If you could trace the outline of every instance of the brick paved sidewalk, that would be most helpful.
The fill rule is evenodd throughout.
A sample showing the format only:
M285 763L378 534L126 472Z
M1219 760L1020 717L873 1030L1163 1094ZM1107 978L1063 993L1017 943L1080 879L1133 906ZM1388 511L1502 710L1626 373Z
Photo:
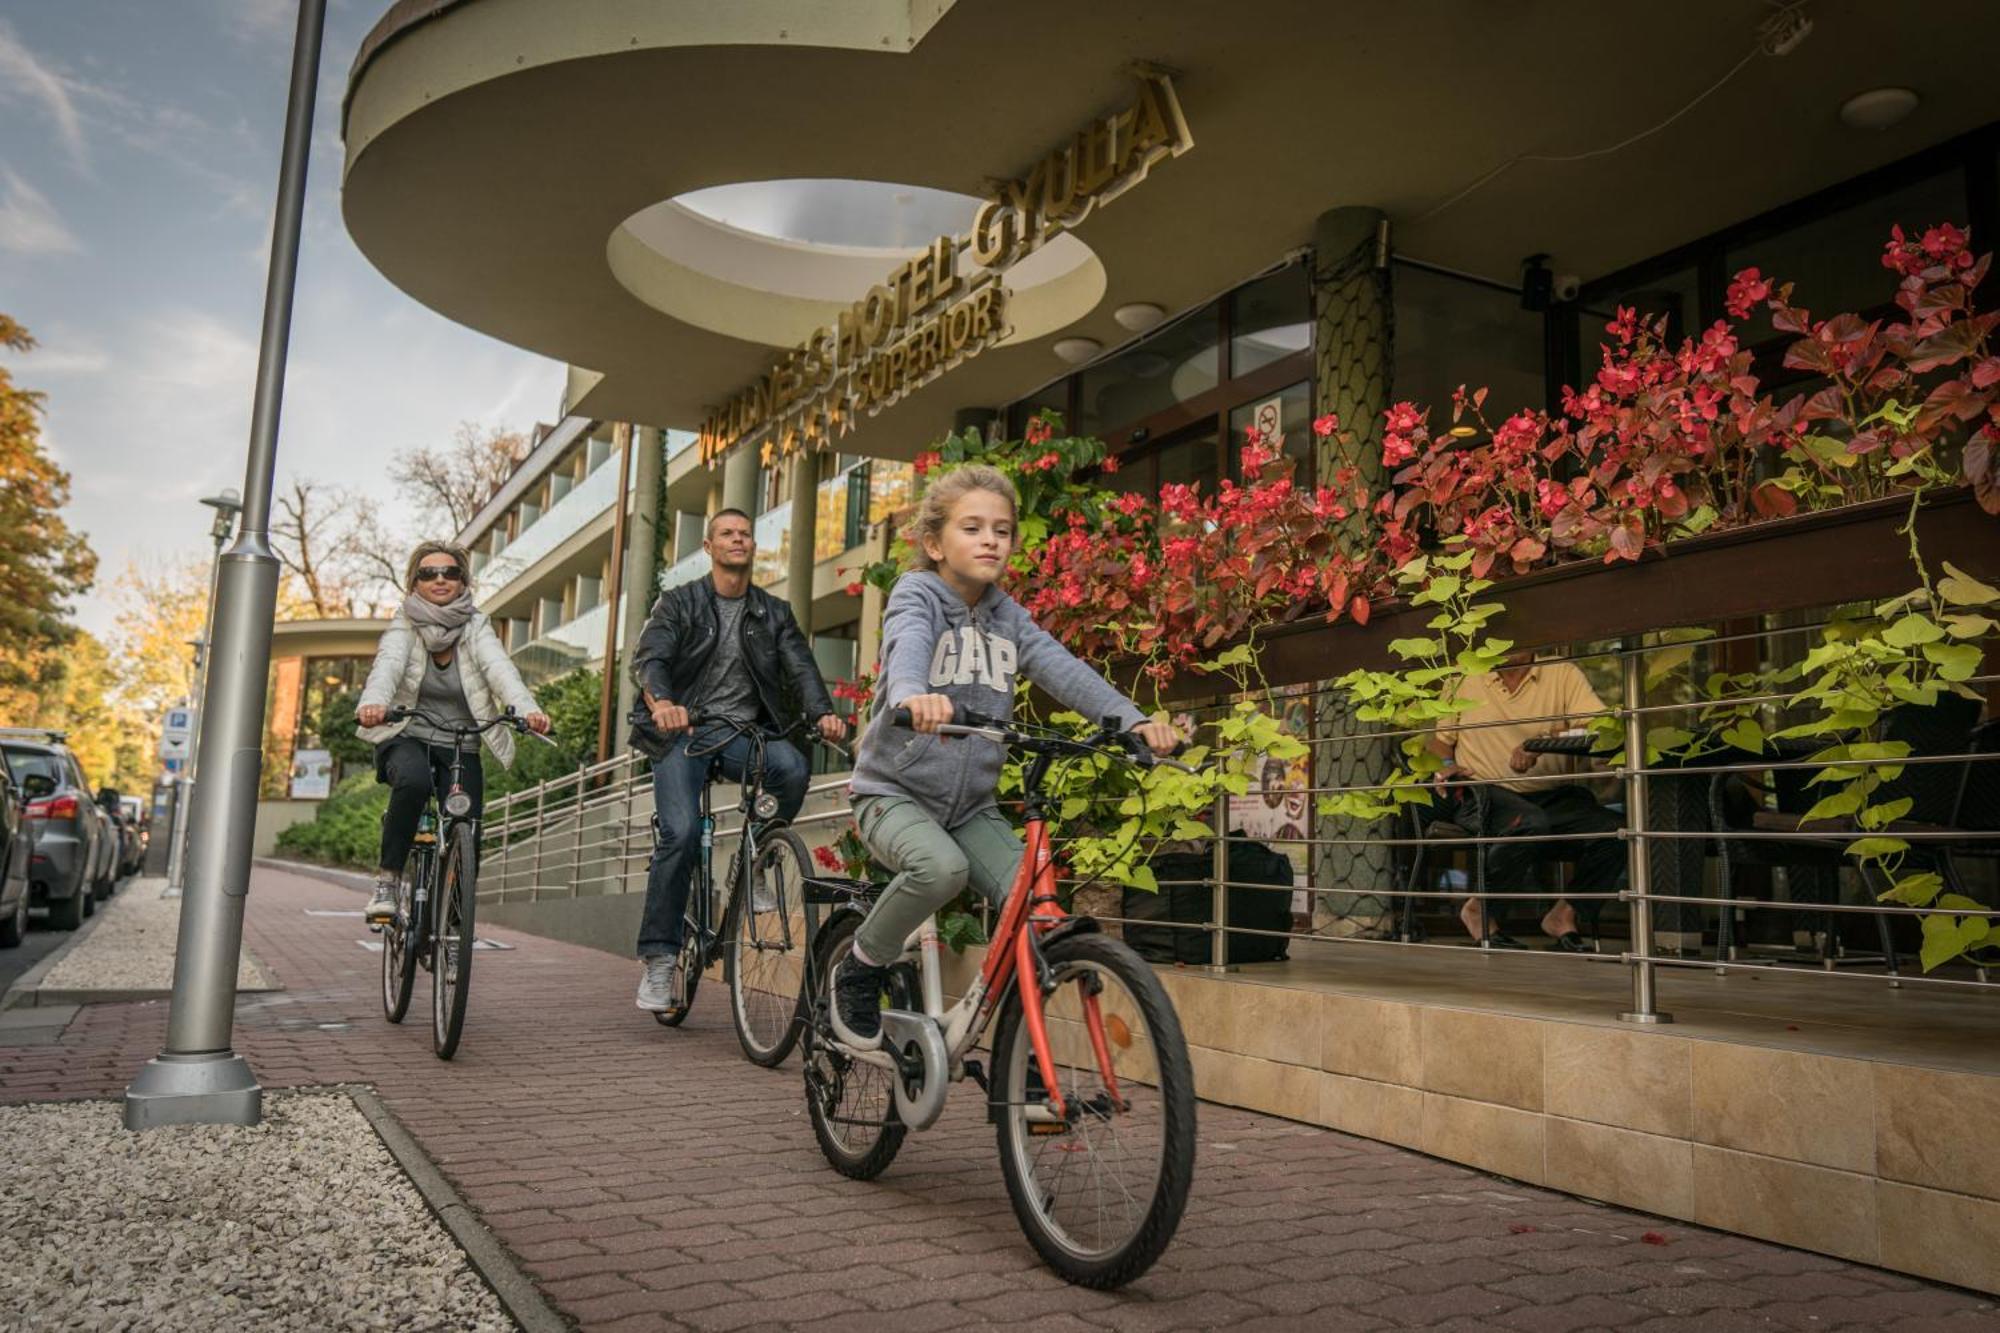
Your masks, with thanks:
M588 1329L808 1327L817 1330L947 1329L990 1321L1042 1329L1299 1328L1322 1329L1926 1329L2000 1323L1994 1304L1974 1295L1815 1255L1596 1206L1365 1140L1227 1108L1201 1107L1199 1168L1189 1214L1167 1256L1141 1283L1113 1296L1067 1287L1040 1266L1015 1226L977 1098L960 1096L935 1130L911 1138L881 1181L850 1183L824 1166L804 1114L796 1057L779 1071L757 1070L739 1057L720 990L704 987L686 1027L666 1030L632 1007L636 962L509 931L485 931L516 949L478 953L466 1036L456 1061L441 1064L428 1050L426 973L405 1026L384 1024L377 999L379 963L357 918L307 914L360 907L358 891L260 867L250 897L247 942L288 990L240 1001L236 1041L267 1087L336 1082L371 1083L556 1304ZM0 1101L116 1095L164 1039L164 1002L88 1006L53 1045L0 1047Z

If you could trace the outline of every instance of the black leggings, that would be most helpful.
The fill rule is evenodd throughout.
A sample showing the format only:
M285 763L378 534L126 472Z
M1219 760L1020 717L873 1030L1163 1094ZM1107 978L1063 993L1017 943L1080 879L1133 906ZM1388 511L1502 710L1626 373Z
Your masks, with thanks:
M392 788L388 807L383 817L380 866L385 872L401 873L409 853L423 810L434 789L442 800L449 787L452 756L449 746L428 744L401 736L378 747L376 758L377 781ZM467 751L463 757L460 783L472 802L471 817L478 818L483 810L483 773L479 751Z

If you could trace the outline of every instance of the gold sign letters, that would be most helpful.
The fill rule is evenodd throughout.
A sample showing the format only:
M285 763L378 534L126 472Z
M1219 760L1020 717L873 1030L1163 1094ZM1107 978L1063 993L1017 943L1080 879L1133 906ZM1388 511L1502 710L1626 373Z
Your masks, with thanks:
M1079 224L1092 210L1144 179L1156 161L1185 152L1193 142L1169 75L1148 68L1139 72L1135 103L1098 119L1019 178L993 182L965 237L940 236L840 315L834 324L822 327L710 415L701 428L699 443L704 462L713 462L745 439L765 434L762 456L766 464L801 448L825 448L834 437L1007 336L1005 272L1055 236Z

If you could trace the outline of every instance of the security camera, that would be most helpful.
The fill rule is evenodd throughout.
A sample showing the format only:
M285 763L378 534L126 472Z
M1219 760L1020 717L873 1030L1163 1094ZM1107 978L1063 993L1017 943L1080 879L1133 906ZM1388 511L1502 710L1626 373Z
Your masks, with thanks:
M1556 300L1562 302L1573 302L1580 294L1581 280L1576 274L1560 274L1555 277L1553 284L1553 294Z

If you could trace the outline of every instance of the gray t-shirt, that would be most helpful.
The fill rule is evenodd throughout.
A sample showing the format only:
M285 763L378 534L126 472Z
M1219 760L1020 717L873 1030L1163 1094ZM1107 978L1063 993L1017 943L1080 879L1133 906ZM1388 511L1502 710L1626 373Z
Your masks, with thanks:
M462 685L459 656L455 651L448 665L440 667L434 658L428 658L414 707L443 721L466 725L474 721ZM476 749L479 743L478 736L468 736L462 739L433 727L421 719L412 719L405 733L415 739L438 745L460 744L464 749Z
M755 723L760 711L753 681L742 651L742 622L748 595L731 598L717 595L714 600L718 621L718 637L715 649L691 691L687 706L699 710L707 720L725 719L744 724Z

